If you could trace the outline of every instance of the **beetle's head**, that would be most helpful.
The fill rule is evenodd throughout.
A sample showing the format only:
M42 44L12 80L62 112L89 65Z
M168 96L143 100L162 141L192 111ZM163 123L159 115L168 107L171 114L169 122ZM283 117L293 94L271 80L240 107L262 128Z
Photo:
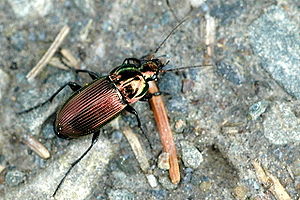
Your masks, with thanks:
M167 63L165 59L161 58L153 58L155 57L148 59L143 61L140 67L140 70L144 77L146 81L156 80L158 76L159 73L162 69Z

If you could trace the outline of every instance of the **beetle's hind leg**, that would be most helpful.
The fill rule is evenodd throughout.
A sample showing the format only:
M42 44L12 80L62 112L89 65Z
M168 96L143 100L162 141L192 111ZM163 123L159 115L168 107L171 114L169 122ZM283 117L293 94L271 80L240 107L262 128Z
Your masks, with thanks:
M86 151L76 160L73 162L68 170L65 174L56 188L55 191L52 196L54 197L56 194L58 190L64 181L66 177L71 171L75 165L83 159L86 154L90 151L93 146L97 141L100 133L100 131L93 133L92 141L90 145Z
M101 77L100 74L96 73L98 72L89 71L89 70L78 69L74 71L77 73L81 73L79 72L84 73L88 73L89 76L94 80L99 79Z
M21 114L29 112L44 105L49 102L53 102L52 101L56 95L58 95L61 90L62 90L67 86L68 86L74 91L80 90L81 86L75 82L69 82L65 84L58 89L50 98L43 102L38 104L35 106L30 108L23 111L17 112L17 114Z

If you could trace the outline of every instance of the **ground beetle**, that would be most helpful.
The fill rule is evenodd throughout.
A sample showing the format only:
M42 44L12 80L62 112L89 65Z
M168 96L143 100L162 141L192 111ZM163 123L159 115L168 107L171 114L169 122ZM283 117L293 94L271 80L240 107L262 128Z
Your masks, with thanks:
M176 25L168 35L152 53L139 59L137 58L126 58L122 64L111 71L108 76L100 76L98 73L86 70L76 70L76 72L87 73L94 81L82 87L75 82L69 82L62 86L47 100L35 106L19 113L25 113L35 109L53 100L56 95L68 85L74 92L70 98L61 106L57 113L54 123L54 130L57 136L61 138L68 139L76 138L93 133L92 142L88 149L73 163L60 182L53 195L54 197L66 177L74 166L84 157L97 141L101 127L109 122L121 113L121 111L125 110L135 115L141 130L141 124L136 111L129 105L140 100L147 100L154 95L159 95L159 93L153 94L148 94L148 81L156 80L158 75L167 63L160 59L153 56L179 26L189 18L186 18Z

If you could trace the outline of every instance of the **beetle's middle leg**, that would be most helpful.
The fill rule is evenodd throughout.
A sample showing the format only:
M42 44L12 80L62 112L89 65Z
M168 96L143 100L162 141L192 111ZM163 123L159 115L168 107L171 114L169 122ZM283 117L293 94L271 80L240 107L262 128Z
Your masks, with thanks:
M75 161L73 162L68 170L65 174L63 178L61 180L55 191L52 196L54 197L60 187L64 181L66 177L70 172L75 165L83 159L86 154L90 151L93 146L97 141L100 133L100 131L98 131L93 134L92 141L90 145L86 151Z
M142 130L143 133L144 131L142 129L140 120L137 112L132 106L128 105L125 107L125 110L132 114L134 114L136 118L138 123L138 127Z
M151 149L153 149L149 139L148 137L144 131L141 125L141 123L137 112L132 106L128 105L125 107L125 110L132 114L134 114L137 120L139 129L140 129L143 134L146 138L149 144Z
M29 112L44 105L49 102L53 102L52 101L56 95L58 95L61 90L65 88L67 86L68 86L74 91L80 90L81 86L75 82L69 82L65 84L58 89L50 98L43 102L38 104L35 106L23 111L17 113L17 114L21 114Z

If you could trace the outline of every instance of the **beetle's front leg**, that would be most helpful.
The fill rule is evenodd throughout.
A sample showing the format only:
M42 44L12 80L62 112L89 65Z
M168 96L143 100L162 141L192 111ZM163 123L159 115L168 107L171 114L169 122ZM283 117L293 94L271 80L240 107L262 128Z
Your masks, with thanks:
M138 64L138 67L142 66L141 65L141 60L136 58L125 58L123 62L123 64L130 64L130 60L131 61L136 64Z
M139 100L142 101L147 101L153 97L154 96L166 95L170 95L170 94L166 92L162 92L160 91L158 92L152 93L148 93Z

